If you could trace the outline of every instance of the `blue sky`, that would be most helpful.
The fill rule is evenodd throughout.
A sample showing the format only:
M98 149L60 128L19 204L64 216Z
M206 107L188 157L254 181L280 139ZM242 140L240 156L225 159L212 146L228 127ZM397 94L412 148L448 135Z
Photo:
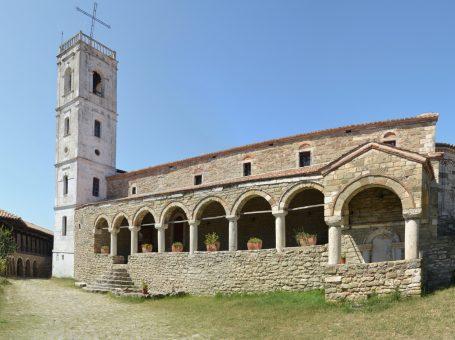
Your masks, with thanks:
M98 15L113 26L111 31L97 25L94 37L117 51L119 60L118 87L118 129L117 168L130 170L262 140L353 123L403 117L431 111L441 112L437 141L454 143L455 105L453 98L455 77L455 0L384 0L380 1L352 0L337 1L311 0L172 0L116 1L99 0ZM65 40L80 30L90 33L89 19L74 10L77 5L89 11L94 3L86 0L68 1L1 1L0 22L0 122L1 126L0 159L0 206L40 225L53 229L56 78L56 54L63 30Z

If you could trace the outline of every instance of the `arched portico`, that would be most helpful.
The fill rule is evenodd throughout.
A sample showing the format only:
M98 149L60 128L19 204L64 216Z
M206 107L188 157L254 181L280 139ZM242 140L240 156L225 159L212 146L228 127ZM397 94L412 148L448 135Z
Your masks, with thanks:
M124 261L127 262L130 254L131 241L131 237L129 228L131 224L128 219L126 214L120 213L114 217L111 227L109 231L111 234L111 256L123 256Z
M28 259L26 260L25 269L25 276L26 278L30 278L31 276L31 267L30 260Z
M101 251L101 247L105 246L109 246L110 242L109 225L107 217L103 215L101 215L96 219L94 227L94 253L100 253Z
M16 268L17 266L16 272L16 276L20 278L24 277L24 271L23 262L22 258L18 258L17 261Z
M158 246L159 252L171 251L173 243L178 242L182 243L184 250L189 250L189 220L188 216L192 216L186 206L179 202L172 202L162 211L160 219L161 223L155 226L158 230Z
M326 217L326 221L330 225L329 234L329 264L338 264L341 253L341 227L353 228L368 227L383 227L403 223L405 244L405 259L414 259L418 257L418 240L421 208L417 208L412 194L399 181L389 177L381 176L365 176L349 184L335 197L331 216Z
M131 233L131 253L142 252L142 245L148 244L152 244L152 251L156 252L158 249L158 244L157 231L155 227L157 219L155 214L149 207L144 207L137 211L133 219L133 225L134 226L130 227Z

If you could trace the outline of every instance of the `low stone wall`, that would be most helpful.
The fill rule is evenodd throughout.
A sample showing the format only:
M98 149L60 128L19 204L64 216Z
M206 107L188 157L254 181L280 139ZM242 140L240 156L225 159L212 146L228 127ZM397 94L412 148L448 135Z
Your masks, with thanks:
M325 292L327 301L339 301L345 299L349 300L364 299L374 294L383 295L391 294L397 290L404 296L420 296L422 291L422 273L420 260L402 260L404 261L385 262L330 266L326 266Z
M445 287L455 283L455 237L443 237L437 240L434 240L428 244L423 252L425 272L425 285L428 291L434 290L438 288Z
M324 288L325 267L327 262L327 246L311 246L309 247L287 248L279 254L275 249L269 249L257 251L215 252L198 252L192 255L185 253L154 253L136 254L129 257L128 270L135 284L139 285L142 280L148 283L150 291L167 293L181 291L192 294L201 295L206 295L218 293L255 292L264 292L278 290L292 290L299 291L319 289Z

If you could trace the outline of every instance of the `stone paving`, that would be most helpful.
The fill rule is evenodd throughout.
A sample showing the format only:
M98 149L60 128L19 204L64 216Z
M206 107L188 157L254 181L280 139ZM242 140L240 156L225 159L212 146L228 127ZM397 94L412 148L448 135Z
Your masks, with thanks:
M94 294L49 280L12 280L13 285L5 287L5 301L0 308L0 339L92 339L121 338L125 339L134 338L160 339L167 338L199 338L198 334L191 334L191 330L186 330L186 334L180 333L167 322L162 311L157 311L144 304L127 303L102 295Z

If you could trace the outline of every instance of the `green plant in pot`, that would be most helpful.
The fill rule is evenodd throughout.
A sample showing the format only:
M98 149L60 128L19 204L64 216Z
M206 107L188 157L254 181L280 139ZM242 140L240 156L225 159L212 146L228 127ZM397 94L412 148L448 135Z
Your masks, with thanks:
M213 232L214 233L209 233L205 235L205 240L204 242L208 251L217 251L221 248L220 247L219 237L217 233Z
M303 228L297 228L295 232L295 238L297 242L300 246L305 246L316 245L317 243L317 236L316 234L312 234L305 232Z
M147 295L148 293L148 285L143 279L141 282L141 290L142 294Z
M342 253L340 259L340 264L346 264L346 253Z
M247 245L248 250L258 250L262 249L262 240L258 238L254 237L253 237L248 240Z
M101 246L100 251L101 249L101 254L109 254L110 252L109 246L105 245L103 246Z
M145 253L151 253L153 248L152 244L144 243L146 244L142 244L141 249L142 247L142 252Z
M180 242L174 242L172 245L172 252L183 252L183 248L184 248L182 243Z

